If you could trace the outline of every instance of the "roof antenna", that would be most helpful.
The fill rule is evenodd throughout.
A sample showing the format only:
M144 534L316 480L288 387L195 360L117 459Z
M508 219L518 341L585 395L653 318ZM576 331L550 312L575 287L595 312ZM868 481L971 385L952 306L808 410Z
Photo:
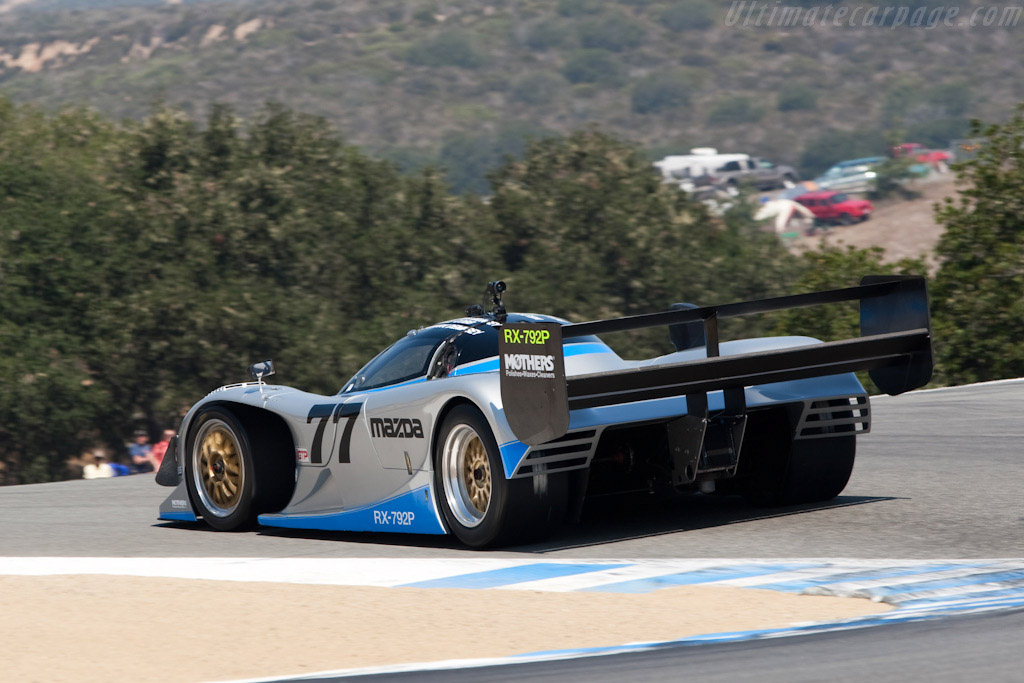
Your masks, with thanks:
M505 307L501 300L502 295L507 289L505 281L495 281L489 282L487 286L487 295L491 298L491 302L494 306L491 312L491 314L498 323L505 323L507 316L507 312Z

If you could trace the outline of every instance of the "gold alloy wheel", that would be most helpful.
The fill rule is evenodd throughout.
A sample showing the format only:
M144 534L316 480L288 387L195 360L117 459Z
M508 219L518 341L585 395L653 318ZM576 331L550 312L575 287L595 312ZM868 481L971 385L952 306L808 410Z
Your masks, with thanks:
M485 446L476 431L468 424L459 424L449 432L442 450L442 473L444 493L450 509L461 525L474 528L482 522L489 507L492 491L491 470Z
M241 453L237 439L227 424L220 420L214 419L205 424L197 438L193 462L197 487L204 504L214 514L220 516L229 515L237 506L241 498L244 481L244 470Z
M491 480L490 469L485 450L478 436L466 443L463 470L463 477L469 499L476 510L482 514L487 510L491 492Z

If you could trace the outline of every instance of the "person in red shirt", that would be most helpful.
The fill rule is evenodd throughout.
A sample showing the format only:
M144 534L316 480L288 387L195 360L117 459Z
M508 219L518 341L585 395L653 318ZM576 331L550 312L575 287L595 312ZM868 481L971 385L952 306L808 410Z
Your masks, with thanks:
M175 436L175 430L166 429L163 433L160 441L153 445L151 453L152 461L154 465L154 469L158 471L168 448L170 439Z

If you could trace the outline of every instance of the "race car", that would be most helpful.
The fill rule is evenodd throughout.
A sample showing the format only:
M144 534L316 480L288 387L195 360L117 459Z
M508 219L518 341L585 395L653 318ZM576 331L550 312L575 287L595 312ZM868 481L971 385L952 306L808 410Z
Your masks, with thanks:
M504 282L489 283L486 304L468 307L465 316L413 330L374 357L333 395L318 395L264 381L275 371L270 360L249 367L253 381L219 387L190 408L157 473L158 483L176 488L160 507L160 520L204 522L215 529L229 531L260 525L301 529L452 534L469 547L483 547L535 540L580 511L587 497L641 491L667 495L706 493L739 494L756 503L781 505L830 500L845 488L854 463L857 436L870 431L869 397L853 372L865 369L882 392L897 394L927 384L932 372L931 334L925 280L909 276L868 276L856 287L715 306L675 304L663 312L576 324L548 315L508 313L502 301ZM794 336L719 341L719 319L845 301L860 301L861 337L829 342ZM616 331L666 327L674 352L644 360L624 360L600 338Z

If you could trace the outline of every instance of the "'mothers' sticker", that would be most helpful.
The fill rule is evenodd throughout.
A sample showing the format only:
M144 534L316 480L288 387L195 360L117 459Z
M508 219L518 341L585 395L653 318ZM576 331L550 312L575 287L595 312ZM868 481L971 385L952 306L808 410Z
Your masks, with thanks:
M512 377L545 378L550 379L554 378L555 363L553 355L525 354L504 354L505 376Z

